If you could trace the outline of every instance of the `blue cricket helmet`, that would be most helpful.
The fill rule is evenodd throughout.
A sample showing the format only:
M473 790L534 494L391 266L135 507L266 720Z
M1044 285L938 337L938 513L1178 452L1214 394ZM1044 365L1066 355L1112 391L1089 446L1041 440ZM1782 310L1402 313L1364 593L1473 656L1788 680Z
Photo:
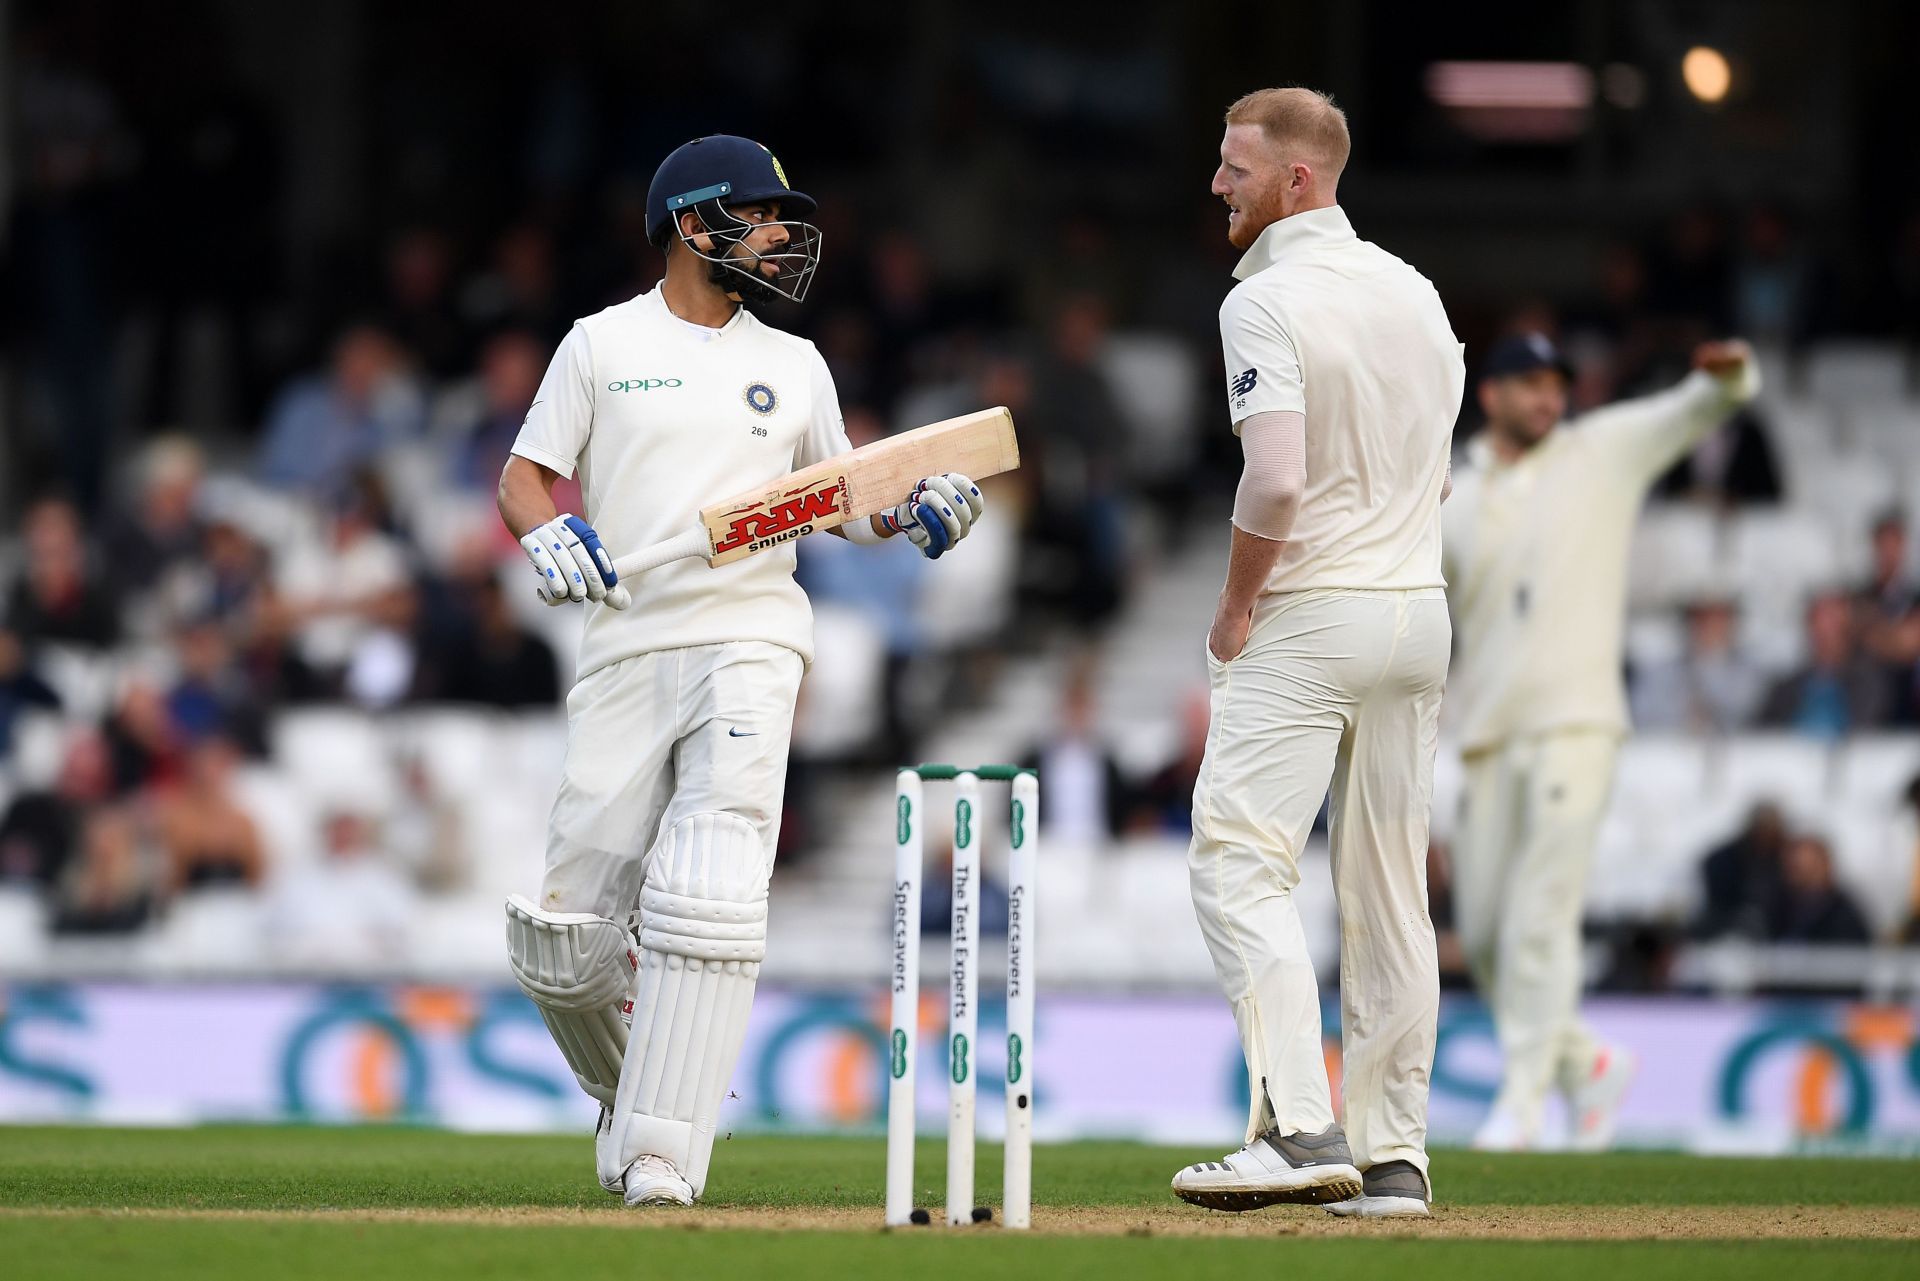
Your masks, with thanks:
M783 167L768 148L749 139L731 135L713 135L692 140L676 149L659 166L650 185L647 202L648 239L663 248L678 211L714 198L731 205L780 200L782 221L801 221L812 215L818 206L812 198L789 187Z
M693 140L672 152L657 169L648 192L648 236L664 252L675 237L710 265L711 278L739 300L761 302L782 298L802 301L818 266L821 238L818 228L804 220L818 208L814 199L790 188L783 168L768 148L751 140L733 135L714 135ZM731 213L732 206L780 201L780 218L752 224ZM707 248L680 234L679 216L690 209L701 220L697 236ZM757 234L770 225L782 231L772 238Z

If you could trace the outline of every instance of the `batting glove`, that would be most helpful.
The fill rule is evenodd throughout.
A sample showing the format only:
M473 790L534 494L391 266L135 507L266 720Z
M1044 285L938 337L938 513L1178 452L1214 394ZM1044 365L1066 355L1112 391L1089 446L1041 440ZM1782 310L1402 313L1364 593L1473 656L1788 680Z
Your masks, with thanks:
M609 599L609 592L619 582L610 557L596 532L585 520L570 514L563 514L532 530L519 541L540 577L539 596L549 606L588 600L606 603L616 608L625 608L624 593Z
M950 472L921 479L905 501L892 510L881 514L881 522L890 532L902 532L929 559L937 559L952 546L965 538L984 510L984 499L977 484L963 474Z

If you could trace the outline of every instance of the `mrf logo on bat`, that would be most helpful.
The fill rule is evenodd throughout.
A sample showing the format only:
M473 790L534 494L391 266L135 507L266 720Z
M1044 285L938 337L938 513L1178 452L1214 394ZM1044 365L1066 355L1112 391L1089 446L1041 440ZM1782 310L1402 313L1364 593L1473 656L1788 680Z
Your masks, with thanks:
M850 505L847 493L847 478L843 475L811 487L789 491L776 501L759 503L728 514L729 524L726 534L712 547L715 555L742 548L754 552L813 532L812 521L828 517Z

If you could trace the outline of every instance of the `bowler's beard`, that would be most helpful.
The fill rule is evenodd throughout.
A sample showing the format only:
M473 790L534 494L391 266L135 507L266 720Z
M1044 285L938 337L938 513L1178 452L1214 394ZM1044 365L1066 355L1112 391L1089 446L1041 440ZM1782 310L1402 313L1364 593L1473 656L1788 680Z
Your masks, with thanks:
M1268 227L1280 220L1281 214L1277 199L1271 202L1263 200L1256 205L1240 205L1239 216L1230 229L1229 241L1234 247L1243 251L1251 248Z
M1550 424L1543 430L1536 432L1529 423L1522 420L1509 426L1502 426L1495 429L1498 435L1504 438L1507 443L1519 452L1528 452L1542 444L1552 433L1556 424Z

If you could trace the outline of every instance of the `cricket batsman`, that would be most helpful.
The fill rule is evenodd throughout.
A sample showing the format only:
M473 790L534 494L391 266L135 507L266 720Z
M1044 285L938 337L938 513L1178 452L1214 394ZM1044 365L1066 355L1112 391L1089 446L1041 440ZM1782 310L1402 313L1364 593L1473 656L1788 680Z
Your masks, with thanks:
M820 259L813 199L790 188L780 162L761 144L736 136L710 136L684 144L661 163L648 192L648 234L667 259L659 287L576 322L554 356L500 479L498 509L529 556L548 604L584 603L586 614L560 788L552 809L539 902L514 896L506 903L509 962L584 1090L602 1105L595 1155L601 1184L631 1205L692 1205L707 1181L719 1105L736 1064L766 943L769 885L796 694L812 650L812 621L789 544L719 568L686 559L629 579L618 594L610 549L644 548L697 522L700 506L850 449L830 372L813 344L765 325L741 304L803 298ZM924 478L888 513L832 531L869 544L902 532L930 558L965 538L984 507L971 479L951 473ZM551 488L579 469L584 512L556 513Z
M1628 1051L1599 1043L1579 1019L1581 906L1590 858L1610 793L1616 752L1628 725L1621 677L1627 565L1634 519L1654 481L1758 390L1757 366L1744 342L1712 342L1695 349L1695 372L1667 392L1609 406L1564 426L1570 368L1544 334L1502 340L1489 355L1477 393L1487 422L1471 448L1445 517L1445 563L1458 644L1450 693L1467 773L1463 809L1452 853L1456 921L1476 984L1493 1015L1504 1059L1502 1084L1475 1144L1496 1150L1539 1146L1545 1099L1557 1087L1569 1106L1572 1148L1596 1151L1610 1144L1618 1108L1634 1073Z
M1231 419L1246 460L1234 507L1230 564L1208 641L1212 722L1194 798L1190 872L1195 911L1238 1026L1252 1088L1245 1146L1221 1160L1183 1168L1172 1181L1176 1195L1202 1206L1238 1211L1283 1202L1321 1203L1343 1215L1427 1215L1426 1108L1438 1008L1437 962L1425 878L1432 773L1450 633L1441 569L1440 528L1451 436L1465 381L1461 349L1433 285L1409 265L1356 235L1335 194L1350 147L1345 115L1322 93L1289 87L1253 92L1230 107L1212 191L1228 204L1228 240L1244 253L1221 313ZM1323 1052L1319 994L1294 900L1298 860L1331 783L1331 851L1340 917L1346 1131L1336 1118Z

